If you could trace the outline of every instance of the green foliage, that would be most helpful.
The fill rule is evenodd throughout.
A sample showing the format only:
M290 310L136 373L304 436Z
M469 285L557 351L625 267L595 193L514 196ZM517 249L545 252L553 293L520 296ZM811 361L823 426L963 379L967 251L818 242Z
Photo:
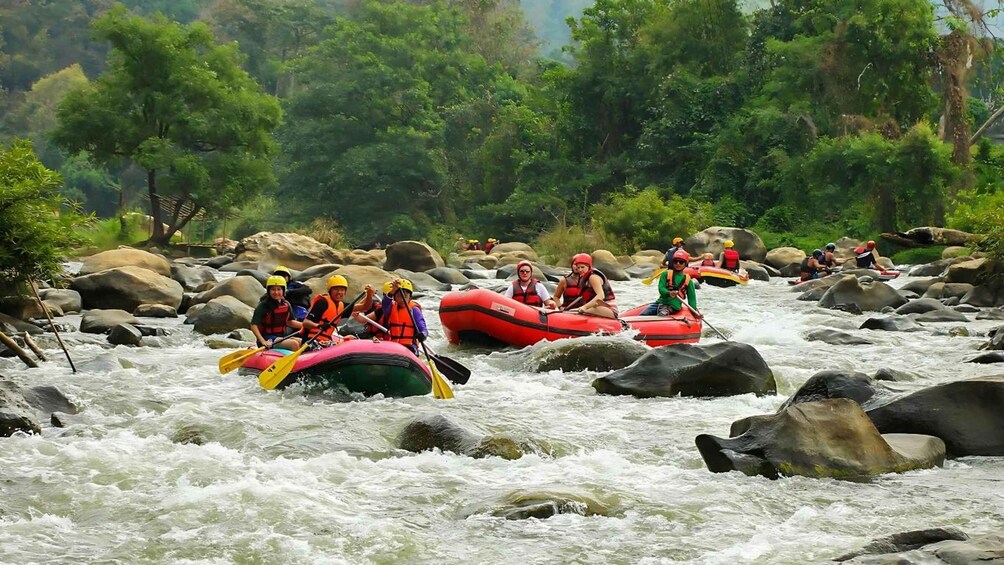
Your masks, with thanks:
M94 83L68 93L58 110L59 125L53 136L55 141L71 152L86 151L97 161L112 164L126 158L147 171L154 227L153 242L165 243L199 211L225 211L275 183L269 156L273 149L270 133L279 123L280 111L276 99L259 93L256 83L239 67L235 46L216 45L206 25L184 26L167 21L162 15L147 19L129 14L119 6L95 21L95 34L112 45L108 68ZM172 216L163 218L170 227L162 229L161 196L173 196L179 204ZM190 208L187 214L177 214L185 204Z
M87 242L86 247L73 251L75 255L82 256L117 248L122 245L134 245L147 239L150 233L148 216L139 212L130 212L117 217L91 222L80 233L81 238ZM180 241L180 233L174 236Z
M598 249L606 249L615 254L620 254L627 251L619 241L609 239L603 233L585 228L580 225L568 225L559 221L549 229L541 233L531 244L541 259L549 264L556 265L568 265L571 259L575 254L583 252L589 253Z
M906 249L896 253L891 256L893 263L897 265L914 265L930 263L941 259L944 246L931 246L925 247Z
M712 206L676 195L664 200L654 188L639 191L627 186L627 193L615 195L609 204L599 204L592 207L593 226L611 240L617 241L622 249L658 249L667 248L674 237L694 233L709 226L712 215Z
M84 220L72 210L61 209L62 200L59 194L60 176L47 168L38 160L29 141L15 141L7 149L0 149L0 280L5 286L31 279L50 279L62 270L61 264L64 254L80 242L76 230Z

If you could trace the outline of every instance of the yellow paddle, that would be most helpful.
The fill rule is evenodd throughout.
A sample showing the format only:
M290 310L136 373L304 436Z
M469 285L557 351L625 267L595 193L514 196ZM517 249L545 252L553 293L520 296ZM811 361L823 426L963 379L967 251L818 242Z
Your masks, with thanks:
M282 383L292 370L298 358L322 333L318 333L318 335L303 343L301 347L291 354L283 357L277 360L259 374L259 385L267 390L272 390ZM365 294L365 292L361 293L332 320L318 327L321 329L336 324L345 312L352 312L355 305Z
M433 362L423 341L418 340L427 362L432 373L432 390L434 398L439 399L450 399L454 398L454 394L448 383L440 375ZM417 339L418 330L411 307L406 304L406 308L412 323Z
M220 373L225 374L230 372L242 366L245 361L250 357L269 348L263 346L255 349L243 349L227 354L220 359L218 365ZM294 336L301 332L298 330L275 341L277 343Z
M641 280L642 284L646 285L650 285L667 269L663 268L657 268L651 276Z

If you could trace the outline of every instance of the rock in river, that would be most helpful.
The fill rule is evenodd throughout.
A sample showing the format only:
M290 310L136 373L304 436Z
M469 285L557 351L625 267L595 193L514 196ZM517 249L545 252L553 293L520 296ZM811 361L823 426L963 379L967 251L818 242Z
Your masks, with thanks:
M415 418L407 424L398 437L397 442L399 448L416 453L436 449L476 458L495 456L511 460L521 458L529 448L517 441L503 436L479 436L462 428L442 415L436 414L427 414Z
M162 304L177 308L181 305L183 290L181 284L174 280L144 268L130 266L109 269L73 279L70 288L80 293L85 309L121 309L132 312L140 304Z
M846 304L853 304L862 311L879 311L888 306L895 308L901 306L908 301L894 289L883 282L862 283L858 278L851 276L844 276L841 280L831 287L819 301L819 306L827 308L835 308L839 305Z

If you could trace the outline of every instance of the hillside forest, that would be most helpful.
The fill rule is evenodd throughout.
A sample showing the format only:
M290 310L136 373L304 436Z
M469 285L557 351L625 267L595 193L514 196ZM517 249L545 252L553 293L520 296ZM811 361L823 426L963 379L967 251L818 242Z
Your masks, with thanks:
M63 204L106 219L130 210L155 214L152 244L204 230L236 238L263 230L307 230L356 247L416 237L446 246L458 236L528 241L542 238L587 237L618 249L664 247L672 237L716 224L754 228L771 245L817 245L843 235L872 238L881 232L934 224L985 233L1004 223L1004 150L986 135L1004 109L1001 58L989 21L1001 6L960 0L787 0L752 6L733 0L596 0L592 5L504 0L128 0L38 0L0 3L0 138L3 148L26 138L44 166L60 174Z

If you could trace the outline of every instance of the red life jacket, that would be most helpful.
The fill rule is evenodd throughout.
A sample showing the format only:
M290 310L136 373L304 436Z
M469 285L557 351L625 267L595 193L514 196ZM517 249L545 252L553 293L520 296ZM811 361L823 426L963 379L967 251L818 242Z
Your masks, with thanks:
M385 327L390 331L389 335L385 333L385 339L399 343L406 346L411 346L415 340L416 329L412 320L412 316L410 312L417 304L410 301L406 306L402 307L395 301L392 305L389 313L386 317L386 322Z
M327 307L318 322L320 324L331 322L344 311L345 307L344 303L340 301L336 303L328 294L316 296L311 304L310 311L319 301L324 300L327 302ZM308 339L320 336L316 341L323 342L331 341L333 335L336 328L335 324L331 324L322 330L318 327L311 328L307 335Z
M700 266L715 266L715 263L713 259L705 259L701 262Z
M561 309L566 309L581 295L581 289L579 286L579 277L574 273L564 276L565 283L565 287L563 291Z
M581 280L579 285L580 289L579 293L582 298L580 306L587 303L597 296L588 282L589 276L596 273L602 280L601 287L605 296L603 299L608 305L613 305L615 300L615 296L607 277L599 269L592 269L587 277Z
M259 329L263 334L270 335L281 335L286 334L287 322L292 319L291 304L283 298L274 309L269 310L264 313Z
M734 271L738 271L740 267L740 256L738 252L733 249L726 249L723 253L723 257L722 268Z
M518 279L513 281L513 299L517 301L521 302L530 306L542 306L543 302L536 291L536 286L539 281L532 277L525 291L522 288Z

